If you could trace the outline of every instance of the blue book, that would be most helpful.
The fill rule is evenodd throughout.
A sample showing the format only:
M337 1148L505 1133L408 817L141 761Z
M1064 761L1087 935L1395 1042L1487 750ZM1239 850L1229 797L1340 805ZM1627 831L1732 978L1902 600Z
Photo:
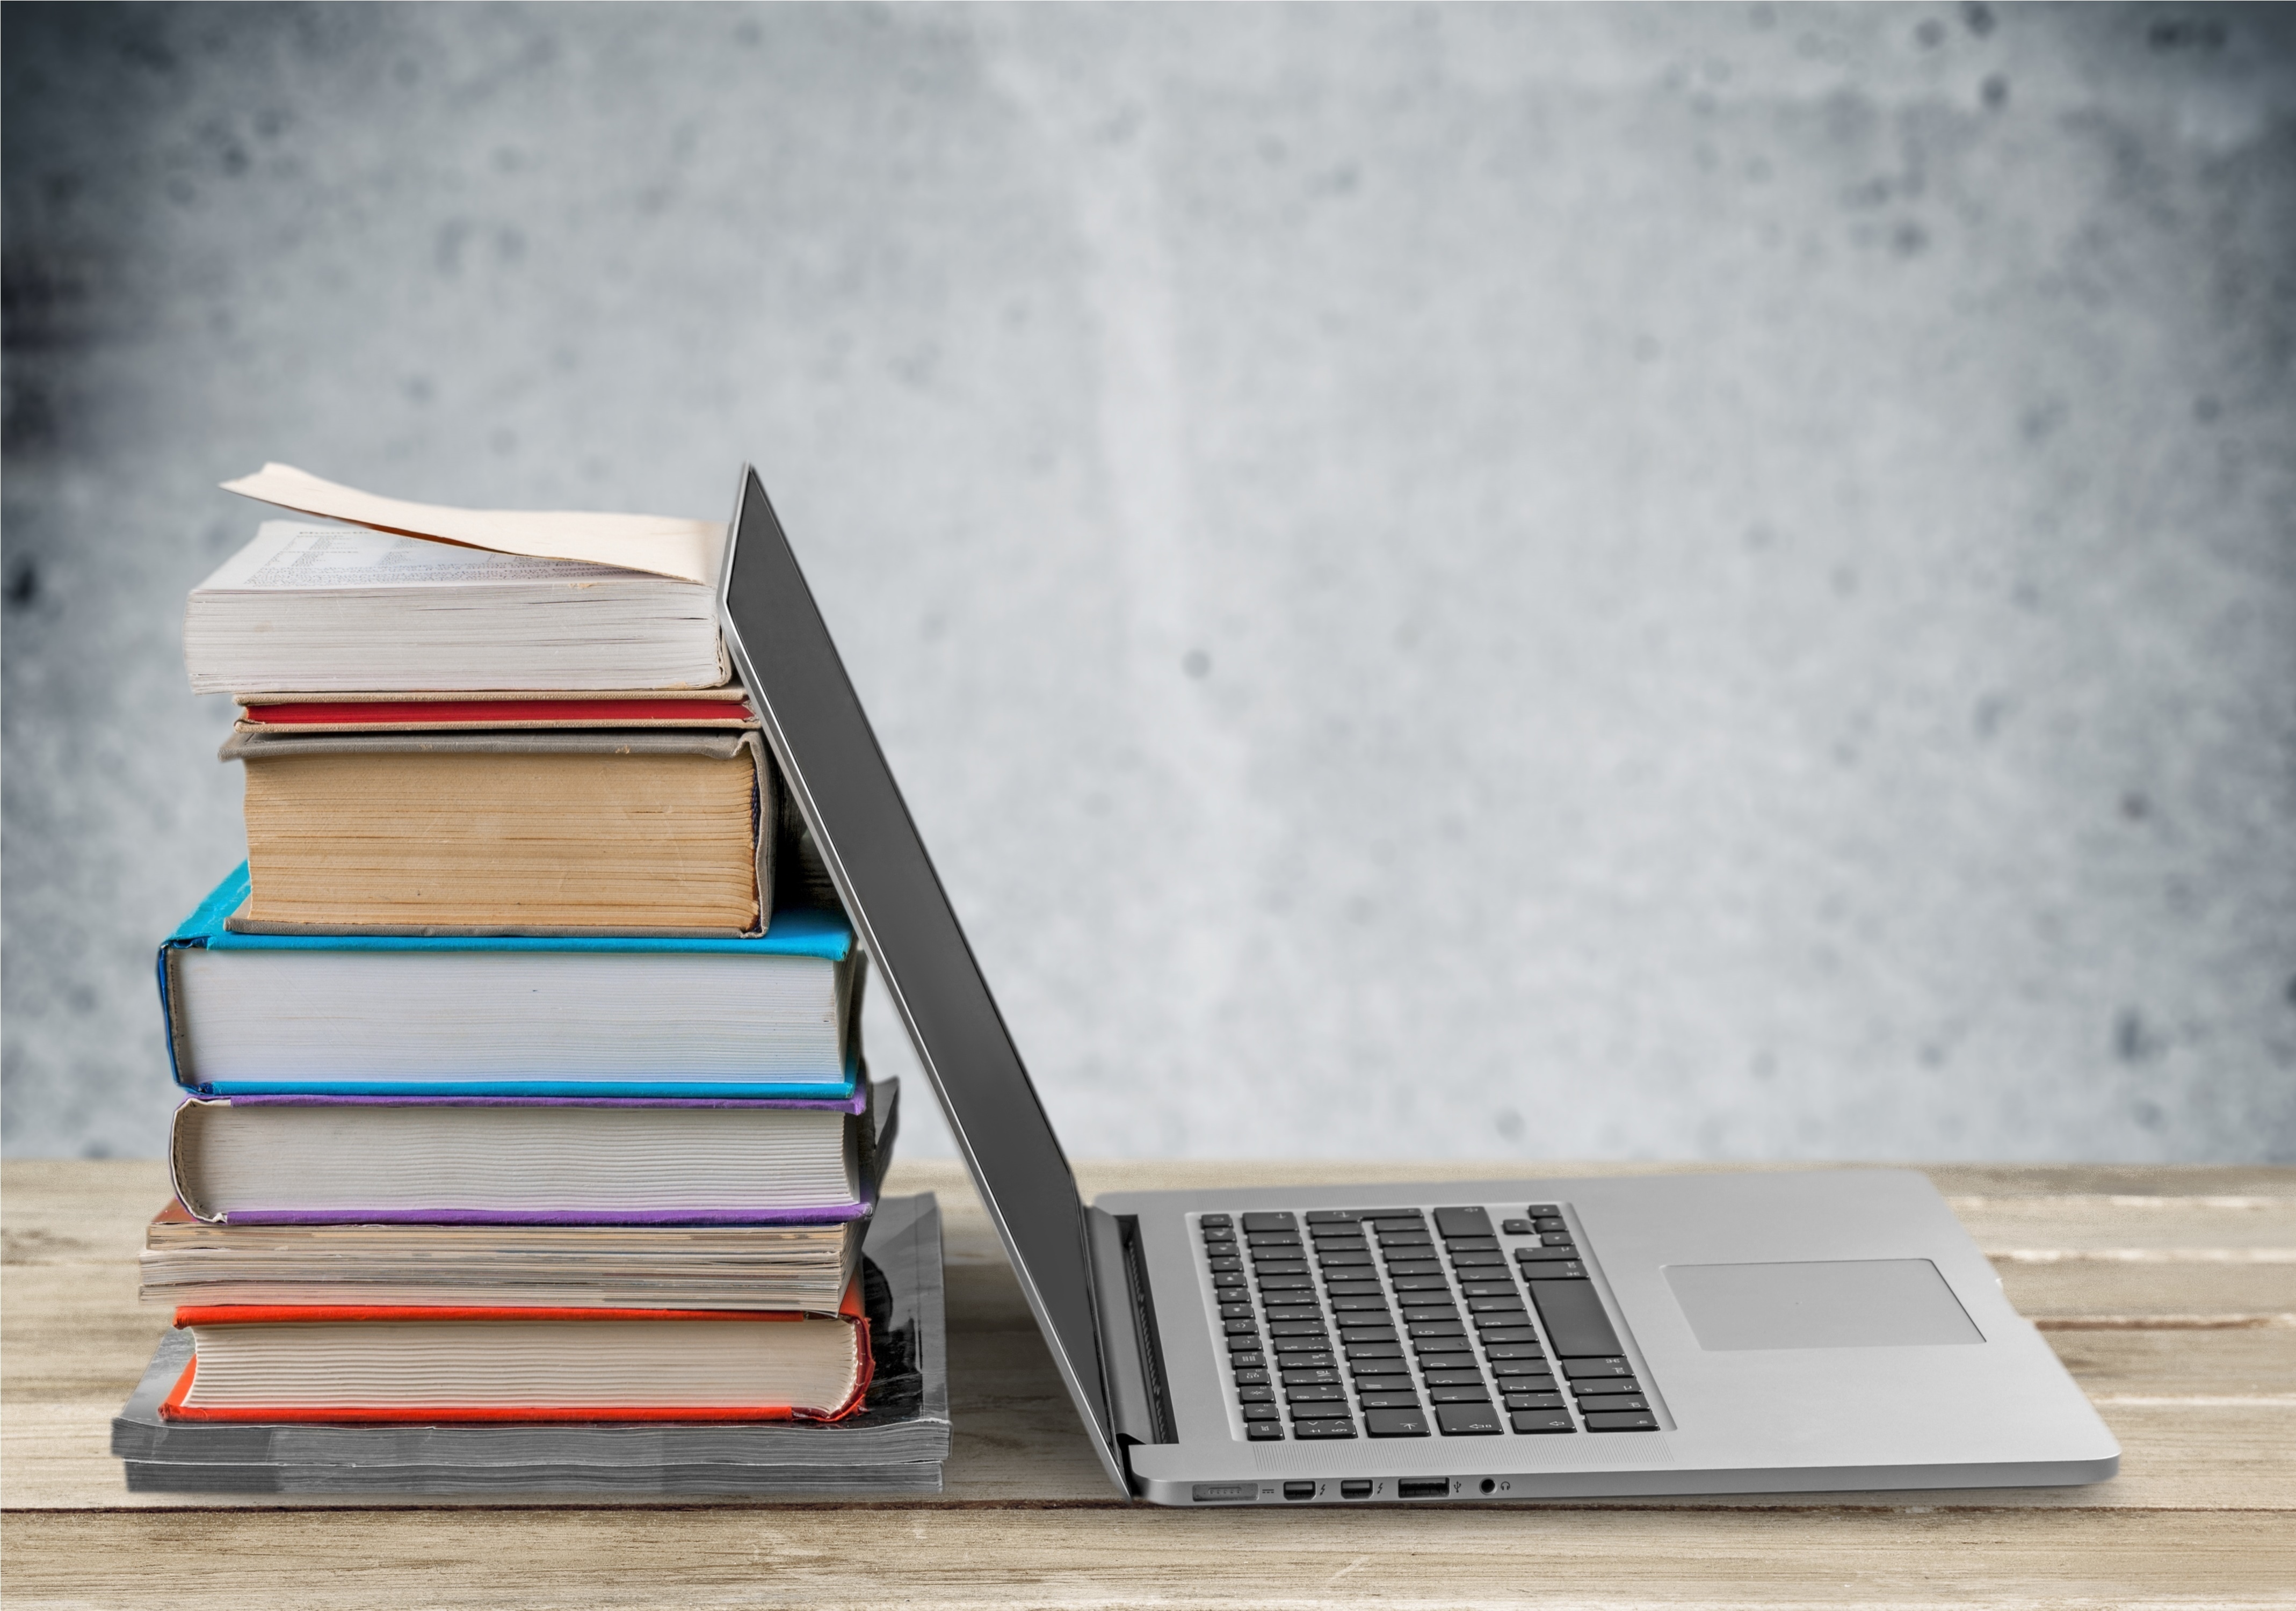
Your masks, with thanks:
M250 872L244 863L225 879L160 948L157 975L175 1079L201 1095L611 1098L655 1100L852 1100L860 1079L859 1021L865 959L840 912L777 910L766 935L749 938L534 937L258 935L231 931L225 921L248 902Z

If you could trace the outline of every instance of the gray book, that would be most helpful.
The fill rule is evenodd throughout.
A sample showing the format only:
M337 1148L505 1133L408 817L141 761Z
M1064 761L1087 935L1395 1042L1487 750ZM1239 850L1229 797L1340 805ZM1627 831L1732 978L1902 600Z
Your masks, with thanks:
M163 1492L398 1493L849 1494L939 1492L950 1443L940 1230L936 1200L926 1194L881 1198L864 1241L862 1272L874 1375L859 1411L838 1423L715 1423L341 1425L184 1423L163 1420L157 1408L190 1362L189 1336L171 1329L112 1427L111 1452L124 1461L129 1491Z

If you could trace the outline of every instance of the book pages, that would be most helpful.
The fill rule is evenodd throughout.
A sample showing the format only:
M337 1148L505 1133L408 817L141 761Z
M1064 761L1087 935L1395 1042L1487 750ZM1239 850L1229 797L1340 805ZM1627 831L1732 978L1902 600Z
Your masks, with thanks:
M311 515L499 553L562 560L577 560L663 576L706 585L714 585L725 549L726 531L721 523L672 517L601 512L472 510L388 498L325 480L291 466L267 462L259 472L221 484L227 490Z

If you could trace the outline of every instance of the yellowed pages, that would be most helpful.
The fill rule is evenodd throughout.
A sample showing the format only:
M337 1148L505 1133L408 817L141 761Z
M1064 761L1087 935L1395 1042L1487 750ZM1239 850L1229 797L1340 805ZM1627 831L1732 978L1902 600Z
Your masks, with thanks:
M727 759L695 755L402 753L298 755L247 761L245 803L254 920L343 928L415 925L630 930L679 928L739 934L756 930L760 915L752 798L758 774L750 754L742 750Z
M714 585L726 541L723 524L681 518L603 512L473 510L394 500L328 481L291 466L267 462L259 472L221 484L225 489L291 510L392 532L504 553L603 564L705 585Z

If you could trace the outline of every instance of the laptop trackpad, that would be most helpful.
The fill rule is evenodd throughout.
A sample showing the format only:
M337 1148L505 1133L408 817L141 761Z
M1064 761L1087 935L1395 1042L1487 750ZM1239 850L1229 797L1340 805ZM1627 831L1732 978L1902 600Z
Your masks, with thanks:
M1932 1263L1923 1259L1668 1266L1664 1273L1703 1350L1800 1349L1976 1344L1984 1340Z

